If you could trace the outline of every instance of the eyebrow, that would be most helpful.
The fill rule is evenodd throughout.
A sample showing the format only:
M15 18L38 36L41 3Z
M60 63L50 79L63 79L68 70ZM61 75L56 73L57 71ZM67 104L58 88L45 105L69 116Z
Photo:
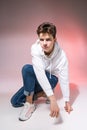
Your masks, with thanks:
M51 40L51 38L46 38L45 40L47 41ZM40 38L41 41L44 41L44 39L45 38Z

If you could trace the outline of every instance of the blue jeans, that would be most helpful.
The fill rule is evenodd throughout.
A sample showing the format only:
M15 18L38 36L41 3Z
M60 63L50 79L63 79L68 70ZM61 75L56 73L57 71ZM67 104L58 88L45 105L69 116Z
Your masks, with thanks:
M34 95L39 92L43 91L43 90L40 85L37 79L32 65L26 64L28 65L24 65L22 69L23 84L23 87L22 87L12 96L11 101L12 106L16 107L20 107L24 105L22 104L26 102L26 96L30 95ZM50 75L49 72L45 71L47 72L45 72L49 82L53 90L57 84L58 80L59 79L55 76L53 75L52 74L50 79Z

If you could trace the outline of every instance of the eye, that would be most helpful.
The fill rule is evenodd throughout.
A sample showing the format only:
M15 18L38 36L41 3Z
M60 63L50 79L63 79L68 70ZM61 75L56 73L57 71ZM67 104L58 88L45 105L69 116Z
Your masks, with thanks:
M40 39L40 41L44 41L44 39Z
M51 39L49 38L47 38L46 41L51 41Z

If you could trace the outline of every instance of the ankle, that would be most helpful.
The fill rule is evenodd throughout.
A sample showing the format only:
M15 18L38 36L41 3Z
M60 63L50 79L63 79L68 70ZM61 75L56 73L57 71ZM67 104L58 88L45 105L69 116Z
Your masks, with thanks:
M33 97L31 95L26 97L26 102L31 103L29 104L33 104L33 99L32 101Z

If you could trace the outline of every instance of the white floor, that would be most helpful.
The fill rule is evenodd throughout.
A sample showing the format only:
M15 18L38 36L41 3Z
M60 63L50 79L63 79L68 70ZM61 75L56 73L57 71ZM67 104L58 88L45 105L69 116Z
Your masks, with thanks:
M66 113L64 109L64 103L62 98L61 97L61 93L59 88L57 87L55 91L56 98L60 108L60 117L57 119L52 118L49 116L50 110L50 105L45 104L45 100L42 98L40 98L37 102L38 105L36 111L35 111L30 119L26 121L22 122L18 120L18 116L22 108L13 108L10 103L10 99L13 94L13 92L9 93L1 93L0 96L0 130L36 130L70 130L87 130L87 118L86 120L87 114L87 87L85 86L76 86L75 84L71 84L71 99L73 110L70 114Z

